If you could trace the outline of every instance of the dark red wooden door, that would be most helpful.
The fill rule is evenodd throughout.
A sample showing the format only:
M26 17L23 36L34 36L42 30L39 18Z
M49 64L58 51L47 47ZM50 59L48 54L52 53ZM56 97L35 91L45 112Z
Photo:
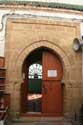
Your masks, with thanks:
M47 114L50 115L61 115L62 113L62 94L61 83L62 73L63 69L62 71L62 66L60 61L58 57L54 54L47 51L44 51L43 54L43 59L42 64L43 62L42 66L43 70L42 68L43 73L42 84L42 112Z
M27 95L28 91L27 91L28 77L28 71L27 70L28 64L25 60L25 62L23 66L23 75L24 79L23 77L23 83L21 83L21 91L20 89L21 93L20 92L21 96L20 94L21 99L21 113L26 113L27 111Z

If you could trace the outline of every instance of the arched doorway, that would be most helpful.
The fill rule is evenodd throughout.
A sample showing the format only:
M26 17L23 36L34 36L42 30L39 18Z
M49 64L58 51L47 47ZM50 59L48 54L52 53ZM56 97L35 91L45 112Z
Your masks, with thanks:
M63 73L63 69L61 61L58 55L51 50L47 48L38 48L29 54L29 55L24 61L22 69L23 78L23 82L21 88L21 112L23 113L30 114L28 115L32 114L36 115L36 114L48 116L58 116L62 115L62 90L61 81Z

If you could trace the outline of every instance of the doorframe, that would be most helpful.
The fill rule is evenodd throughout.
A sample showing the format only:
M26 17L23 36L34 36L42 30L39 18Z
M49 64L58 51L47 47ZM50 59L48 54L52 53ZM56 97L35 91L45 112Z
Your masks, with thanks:
M50 112L50 114L46 113L42 113L41 111L41 114L35 114L37 113L33 114L30 114L26 113L28 114L22 113L23 114L29 116L35 116L33 115L38 116L43 116L41 115L48 116L59 116L59 113L55 114L51 114ZM58 57L61 62L59 55L54 51L54 53L53 51L54 55ZM48 49L51 54L53 50L48 48ZM37 47L35 50L38 49ZM61 63L62 67L64 66L62 65ZM43 47L46 48L48 47ZM27 58L28 60L28 55ZM41 46L40 48L42 48ZM31 51L31 53L32 53L32 52ZM63 97L62 98L63 100ZM62 100L62 102L63 102L63 101ZM62 114L63 114L63 113L62 112Z

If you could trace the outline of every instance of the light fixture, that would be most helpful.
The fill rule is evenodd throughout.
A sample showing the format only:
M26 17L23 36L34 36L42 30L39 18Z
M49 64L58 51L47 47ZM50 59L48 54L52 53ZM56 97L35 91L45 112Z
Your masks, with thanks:
M77 52L79 49L80 51L80 40L77 38L76 37L73 41L73 50Z

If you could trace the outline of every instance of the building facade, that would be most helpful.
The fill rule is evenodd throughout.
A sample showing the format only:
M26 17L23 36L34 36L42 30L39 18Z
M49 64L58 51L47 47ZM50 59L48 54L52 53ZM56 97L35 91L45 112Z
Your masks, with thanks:
M39 114L41 116L58 116L73 115L79 112L83 99L82 93L83 89L82 76L82 65L81 52L74 52L73 47L73 40L76 38L81 39L83 30L83 17L82 6L79 10L78 6L74 6L69 8L68 5L63 7L60 3L57 8L55 5L53 8L49 1L49 6L41 4L41 2L33 4L33 3L13 3L9 4L9 2L6 4L1 2L0 9L0 55L5 61L6 75L6 79L5 92L10 94L11 98L10 103L10 111L12 116L14 116L18 113L27 115L33 115L35 116ZM29 67L34 64L41 65L42 67L41 76L42 74L41 81L41 87L40 85L41 92L39 91L29 93ZM41 95L40 102L36 101L38 105L34 104L30 102L31 107L29 109L29 94L36 95L36 96ZM36 85L35 79L38 74L34 73L34 79L31 81L34 81L33 90ZM40 109L36 108L40 106ZM34 100L36 100L34 96Z

